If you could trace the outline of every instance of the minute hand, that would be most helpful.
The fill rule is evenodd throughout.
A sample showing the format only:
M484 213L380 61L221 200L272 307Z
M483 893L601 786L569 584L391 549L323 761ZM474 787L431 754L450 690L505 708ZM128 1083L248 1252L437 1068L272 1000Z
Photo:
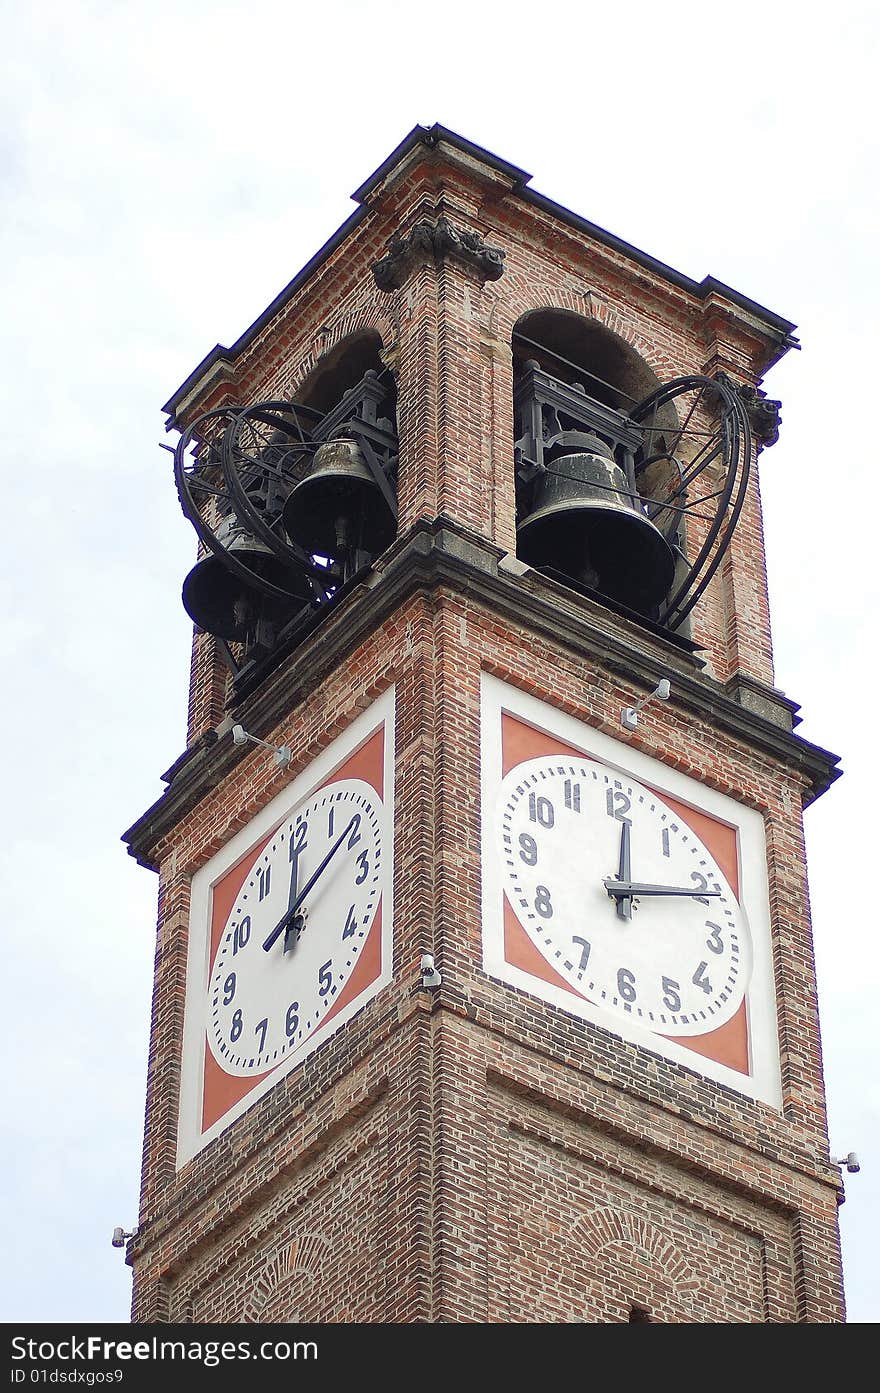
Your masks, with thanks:
M698 898L719 897L723 893L719 890L679 887L631 882L606 878L603 882L609 895L616 898L635 896L682 896Z
M262 944L263 949L268 952L280 936L292 922L304 900L325 870L331 860L350 833L355 825L354 816L319 865L276 926Z

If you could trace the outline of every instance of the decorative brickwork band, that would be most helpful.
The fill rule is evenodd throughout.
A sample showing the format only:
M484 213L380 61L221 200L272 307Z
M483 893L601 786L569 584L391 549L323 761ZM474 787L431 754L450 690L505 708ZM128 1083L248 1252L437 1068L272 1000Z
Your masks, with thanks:
M499 280L504 270L504 250L487 246L478 233L455 228L447 218L441 217L434 222L427 220L418 221L405 235L396 235L390 239L385 256L375 263L372 269L377 286L387 292L400 288L414 266L433 260L437 264L451 257L469 266L476 271L483 282Z
M276 1252L256 1282L242 1313L241 1320L246 1323L289 1322L298 1320L299 1307L323 1269L329 1264L331 1257L331 1242L320 1233L306 1232Z

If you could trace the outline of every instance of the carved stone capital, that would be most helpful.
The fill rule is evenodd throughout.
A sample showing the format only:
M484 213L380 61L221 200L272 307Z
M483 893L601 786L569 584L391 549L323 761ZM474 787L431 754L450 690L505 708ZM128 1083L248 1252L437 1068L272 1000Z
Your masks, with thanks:
M762 447L769 447L777 442L781 423L781 401L767 398L760 395L755 388L745 384L738 389L747 410L753 434Z
M768 448L777 442L781 423L781 401L764 397L751 384L738 384L727 373L719 372L716 376L737 392L745 407L753 434L761 448Z
M482 281L497 280L503 274L505 253L501 249L487 246L479 234L472 231L456 229L446 217L441 216L434 221L424 219L417 222L405 234L393 236L388 243L386 253L372 268L377 287L387 292L400 288L414 266L432 261L438 265L449 256L475 270Z

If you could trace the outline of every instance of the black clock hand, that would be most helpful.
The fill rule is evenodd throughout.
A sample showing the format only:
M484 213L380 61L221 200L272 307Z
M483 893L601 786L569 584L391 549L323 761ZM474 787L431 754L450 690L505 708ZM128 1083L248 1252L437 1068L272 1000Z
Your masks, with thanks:
M299 911L293 909L297 901L299 873L300 855L305 843L298 851L291 836L290 851L290 878L289 883L288 906L284 935L284 952L297 943L303 927L303 917Z
M638 895L645 896L681 896L697 898L718 897L723 893L719 890L711 890L704 888L690 888L638 883L618 879L606 878L603 882L609 895L619 899Z
M265 951L269 951L282 933L291 925L304 900L310 892L356 824L356 815L354 816L313 873L302 890L298 892L293 902L264 942L262 946Z
M623 883L629 882L631 874L631 857L630 853L631 823L626 819L621 820L621 837L619 857L618 880ZM632 895L621 894L616 897L616 907L617 913L622 919L629 920L632 916Z

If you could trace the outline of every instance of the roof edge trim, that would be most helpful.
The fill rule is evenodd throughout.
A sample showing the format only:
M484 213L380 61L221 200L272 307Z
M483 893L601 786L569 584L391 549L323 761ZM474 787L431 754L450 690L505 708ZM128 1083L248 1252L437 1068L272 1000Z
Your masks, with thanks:
M771 335L778 337L782 350L800 346L792 331L798 326L709 275L698 282L527 186L533 176L438 123L428 127L417 124L351 197L360 205L229 348L217 343L161 408L167 414L166 430L180 429L176 414L208 371L222 360L231 365L261 330L368 215L367 199L398 163L420 144L430 149L444 142L484 163L511 182L513 195L631 260L701 301L718 294L742 311L762 321Z

